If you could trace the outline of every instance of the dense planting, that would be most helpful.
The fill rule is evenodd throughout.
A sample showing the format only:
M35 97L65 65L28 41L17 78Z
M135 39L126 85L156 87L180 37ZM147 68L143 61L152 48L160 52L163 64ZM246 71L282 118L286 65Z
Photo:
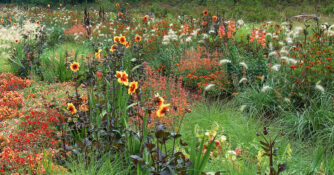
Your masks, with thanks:
M334 60L334 25L324 22L316 15L301 15L292 17L286 22L248 23L234 16L228 17L207 4L206 9L195 15L183 15L176 18L146 12L140 13L133 8L131 3L114 3L111 8L87 9L69 8L61 4L36 1L40 6L31 7L23 3L20 7L1 7L0 42L1 61L9 67L0 76L0 174L7 174L216 174L333 174L334 122ZM310 155L314 148L320 150ZM243 2L235 1L237 5Z

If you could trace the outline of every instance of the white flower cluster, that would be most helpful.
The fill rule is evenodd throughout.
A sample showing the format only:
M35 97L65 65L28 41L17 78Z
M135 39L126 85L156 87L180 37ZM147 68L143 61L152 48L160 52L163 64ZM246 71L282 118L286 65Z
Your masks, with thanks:
M170 29L167 36L166 34L163 38L162 44L166 45L170 43L170 41L174 41L178 40L178 36L176 35L176 31L175 33L172 29Z
M28 37L28 39L32 39L39 35L40 35L40 30L44 28L44 26L43 25L34 23L28 20L26 20L22 26L17 25L15 26L6 27L0 26L0 34L1 32L0 39L0 48L9 48L11 43L22 40L22 39L24 35Z

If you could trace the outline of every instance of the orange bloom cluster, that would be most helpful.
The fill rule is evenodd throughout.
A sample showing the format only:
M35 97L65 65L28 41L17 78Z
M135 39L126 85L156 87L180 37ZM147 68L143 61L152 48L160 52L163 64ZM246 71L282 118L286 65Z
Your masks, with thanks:
M226 30L224 24L220 24L218 31L219 37L222 38L226 36L227 36L228 39L231 39L232 38L234 33L236 32L235 21L234 19L231 19L230 22L229 22L227 27L228 27L226 32ZM215 17L215 20L217 20L216 18L218 17Z
M22 111L20 109L20 105L22 102L22 94L15 91L4 91L0 96L0 121L5 120L11 118L17 117L17 118L22 115Z
M18 90L26 86L30 86L30 81L21 79L22 78L17 77L12 74L7 74L5 73L0 75L0 88L1 92L0 97L0 121L2 121L11 118L15 118L21 116L23 112L22 112L20 108L23 100L22 93L20 93L14 90Z
M53 154L57 152L53 148L57 147L58 141L53 136L53 129L56 123L63 119L61 115L55 110L47 109L46 112L31 112L30 116L24 116L25 112L22 107L24 102L24 96L18 90L30 85L30 81L22 79L11 74L0 74L0 86L2 91L0 95L0 127L2 128L0 134L0 144L2 149L0 151L0 173L5 172L22 172L25 174L29 173L34 174L42 174L46 172L42 162L43 154L40 146L43 145L46 151ZM64 169L65 168L54 166L54 168ZM3 120L11 118L13 120Z
M325 35L314 33L308 36L306 42L296 44L290 51L287 57L295 60L295 63L292 63L284 59L281 60L280 63L284 68L287 79L284 80L278 79L280 81L288 82L283 84L282 85L280 92L292 98L296 97L297 98L301 95L311 98L318 92L314 87L320 82L319 86L323 87L325 91L332 91L333 89L331 84L334 80L332 74L333 76L334 71L333 69L334 63L332 58L334 53L331 44L331 38Z
M172 77L167 77L162 75L155 71L146 63L144 63L145 79L140 82L141 86L141 91L143 95L143 101L146 101L145 108L152 108L157 109L151 113L149 117L153 122L148 127L153 127L155 122L163 123L169 126L173 125L177 122L179 118L184 116L186 112L190 105L188 100L190 94L183 88L182 84L182 80ZM138 109L141 116L145 116L145 112L142 108ZM165 104L165 100L166 101L173 105ZM137 120L131 122L140 122L137 117ZM164 94L163 96L157 95L158 94ZM167 111L169 115L165 115Z
M24 79L22 79L13 75L12 73L4 73L0 75L0 92L6 91L10 91L19 90L24 88L30 86L30 85L32 81Z
M220 38L221 38L226 35L225 31L225 27L224 24L222 24L219 26L219 30L218 33Z
M81 105L79 106L79 110L82 111L88 111L89 110L88 107L88 95L81 95L80 97L81 101Z
M209 55L210 53L202 47L198 47L197 50L198 51L192 51L186 50L184 54L181 58L179 66L177 67L177 71L180 72L182 72L192 70L206 69L210 70L211 69L215 69L219 64L217 60L219 54L216 51L214 54L216 58L215 59L205 58L202 57L202 52L204 56L205 55Z
M54 148L58 146L58 142L53 136L53 132L52 128L62 117L60 114L50 109L47 113L31 112L31 115L23 117L21 123L17 123L20 127L4 135L5 136L0 135L0 142L3 147L2 151L0 153L0 171L9 171L14 172L19 170L26 173L30 172L33 174L45 174L45 169L43 163L43 154L43 150L41 150L40 146L43 145L43 147L50 156L54 156L57 152ZM54 166L54 168L61 168L66 171L63 167ZM6 128L6 127L10 126L9 124L1 126Z
M209 84L215 84L219 87L223 87L224 84L229 85L230 83L225 76L226 73L221 71L219 66L218 59L222 56L216 52L212 54L206 50L202 48L198 47L197 51L191 51L187 50L181 58L180 63L176 69L176 73L185 77L183 79L187 86L197 88L199 88L199 92L201 92L203 88ZM202 55L210 55L214 58L207 58Z
M80 24L78 25L74 25L70 28L64 30L65 37L66 36L75 36L77 35L81 37L87 37L88 35L88 33L84 25Z
M227 36L229 39L232 37L236 30L235 25L235 20L233 19L231 19L228 25L228 29Z
M266 41L265 37L266 33L264 31L256 29L252 30L250 37L250 42L253 43L255 41L260 44L264 47L266 45Z

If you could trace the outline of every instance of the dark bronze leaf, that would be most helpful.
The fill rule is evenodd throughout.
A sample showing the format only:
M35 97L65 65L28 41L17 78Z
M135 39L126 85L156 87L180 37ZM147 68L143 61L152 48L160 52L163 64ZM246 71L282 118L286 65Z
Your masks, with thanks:
M185 141L184 143L182 139L181 138L179 142L181 146L187 146L188 145Z
M269 144L262 141L260 141L261 144L267 147L269 147Z
M173 133L171 133L170 136L175 139L176 139L182 136L181 134Z
M287 164L285 163L283 164L278 164L278 170L277 174L278 174L286 170L287 168Z

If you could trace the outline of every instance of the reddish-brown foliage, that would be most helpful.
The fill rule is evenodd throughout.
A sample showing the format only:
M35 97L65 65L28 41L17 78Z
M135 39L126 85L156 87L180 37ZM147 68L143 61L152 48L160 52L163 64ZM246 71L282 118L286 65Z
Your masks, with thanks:
M166 124L168 126L175 124L183 117L190 107L189 98L190 95L188 91L183 88L182 83L182 79L175 77L167 77L162 75L155 71L146 63L144 64L145 74L145 80L140 81L140 85L141 91L143 95L141 100L145 101L145 108L149 108L153 109L148 117L152 121L149 127L153 126L153 124L157 122ZM158 110L158 106L154 100L157 93L164 99L164 104L170 104L168 109L167 115L160 117L157 116L156 111ZM144 116L145 112L143 108L138 107L139 115Z
M69 35L77 35L84 36L88 36L87 30L86 30L85 26L81 25L73 25L71 28L67 29L66 28L64 32L66 36Z

